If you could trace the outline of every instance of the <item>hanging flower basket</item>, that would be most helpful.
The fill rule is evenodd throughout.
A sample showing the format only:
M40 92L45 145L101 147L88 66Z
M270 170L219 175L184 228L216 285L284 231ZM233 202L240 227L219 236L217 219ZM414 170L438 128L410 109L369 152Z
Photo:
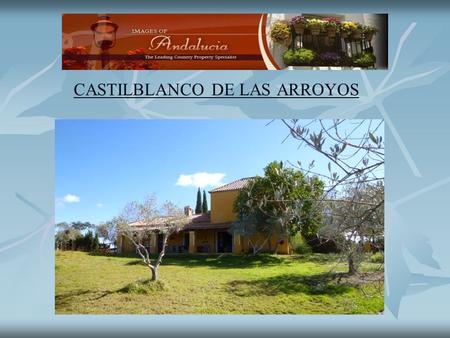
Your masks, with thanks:
M364 34L365 38L367 41L371 41L374 35L374 33L372 32L368 33L366 33Z
M361 40L362 36L362 33L360 29L355 30L352 34L352 38L355 40Z
M311 30L311 34L316 36L319 35L320 35L320 31L321 31L320 27L311 27L310 30Z
M276 43L288 46L291 38L291 33L289 25L286 21L276 21L272 27L270 32L270 36L273 42Z
M307 20L307 27L310 30L311 34L316 36L319 35L322 30L323 30L325 23L323 20L317 19L311 19Z
M303 34L307 24L307 19L303 16L296 16L291 19L291 24L294 28L295 33L298 34L302 35Z
M327 17L323 19L324 23L325 31L327 32L327 36L331 38L335 37L339 26L340 26L341 22L338 18L332 17Z
M372 26L363 26L363 28L362 30L365 40L370 41L371 41L373 37L377 32L378 31L377 28L376 28Z
M336 27L331 27L331 26L326 28L327 36L331 38L335 37L336 35Z
M353 38L353 34L354 34L357 29L358 31L358 26L356 23L349 21L343 21L339 26L341 37L345 39Z
M305 25L303 24L297 23L299 24L293 24L294 29L296 34L298 34L303 35L304 33Z

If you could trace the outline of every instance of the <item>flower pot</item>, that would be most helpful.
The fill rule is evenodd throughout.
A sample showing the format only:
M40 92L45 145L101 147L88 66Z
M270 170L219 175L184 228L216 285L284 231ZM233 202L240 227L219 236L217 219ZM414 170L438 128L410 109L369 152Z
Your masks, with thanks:
M365 33L365 38L367 41L371 41L374 35L374 33L372 32L367 32L369 33Z
M310 30L312 35L319 35L321 30L320 26L316 26L318 27L311 27Z
M340 35L341 35L341 38L346 39L348 37L348 33L347 32L343 32L343 30Z
M352 38L356 40L360 40L362 38L362 34L360 30L355 30L352 35Z
M301 23L295 23L294 25L293 23L294 29L297 35L298 34L303 35L304 33L305 25Z
M328 37L332 38L336 36L336 28L334 27L329 27L326 29Z

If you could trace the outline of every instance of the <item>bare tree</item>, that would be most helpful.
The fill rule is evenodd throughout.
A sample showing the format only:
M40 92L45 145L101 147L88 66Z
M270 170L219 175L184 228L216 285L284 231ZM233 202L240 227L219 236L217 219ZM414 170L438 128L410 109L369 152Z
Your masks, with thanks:
M315 170L315 160L306 165L300 162L291 165L300 169L307 175L311 174L319 176L327 182L322 201L315 205L322 206L326 221L318 233L323 241L333 241L347 257L350 273L356 273L364 242L369 238L380 247L384 237L384 145L383 136L384 122L379 120L282 120L289 130L289 134L285 139L292 138L299 141L299 147L303 146L311 148L327 159L327 170Z
M150 269L151 275L151 280L154 281L158 279L158 269L162 262L165 252L168 239L171 235L181 230L188 221L188 218L180 208L170 202L165 202L159 209L155 198L152 196L145 199L142 203L136 202L131 202L127 204L120 215L111 221L116 225L118 235L122 235L129 239L136 249L136 251L142 259L145 265ZM144 241L148 239L152 234L156 235L163 234L162 247L156 259L151 259L150 248L144 245Z

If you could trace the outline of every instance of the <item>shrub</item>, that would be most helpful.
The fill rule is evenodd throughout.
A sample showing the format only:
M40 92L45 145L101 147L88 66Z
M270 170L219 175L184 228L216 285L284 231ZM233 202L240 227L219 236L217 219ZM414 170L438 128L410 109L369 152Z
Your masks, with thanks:
M275 22L271 29L270 34L272 41L278 43L283 44L287 42L290 39L291 35L290 27L286 21L277 21L279 22Z
M384 263L384 254L381 252L376 252L378 253L374 253L370 258L370 262L375 263Z
M369 67L374 65L376 61L376 58L374 54L369 52L364 52L360 55L358 55L353 58L353 62L354 66L363 67Z
M166 288L165 284L161 281L160 280L154 281L152 281L148 279L138 279L119 290L119 292L123 293L134 294L149 294L160 291L164 291Z
M295 62L299 65L309 65L314 60L315 56L315 52L309 49L302 48L302 49L297 50L295 54Z
M288 49L283 55L283 60L286 65L294 65L295 63L295 51L291 49Z
M310 246L303 238L300 234L297 234L291 238L291 247L294 253L299 254L308 254L312 253L312 249Z
M293 66L299 66L310 65L316 56L313 50L302 48L301 49L293 50L289 50L284 53L283 58L284 61L286 65Z

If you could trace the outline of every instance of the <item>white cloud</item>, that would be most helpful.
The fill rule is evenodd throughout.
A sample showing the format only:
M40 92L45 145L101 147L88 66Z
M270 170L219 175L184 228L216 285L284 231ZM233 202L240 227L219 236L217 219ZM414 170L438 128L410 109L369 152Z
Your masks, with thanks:
M176 185L188 187L189 186L198 187L203 188L207 186L211 186L215 187L216 186L223 185L222 180L226 175L222 173L214 173L200 172L192 174L185 175L183 174L179 175Z
M72 194L69 193L63 197L62 201L66 203L76 203L80 202L80 197L76 195Z
M96 206L97 208L101 208L105 205L102 203L97 203Z

